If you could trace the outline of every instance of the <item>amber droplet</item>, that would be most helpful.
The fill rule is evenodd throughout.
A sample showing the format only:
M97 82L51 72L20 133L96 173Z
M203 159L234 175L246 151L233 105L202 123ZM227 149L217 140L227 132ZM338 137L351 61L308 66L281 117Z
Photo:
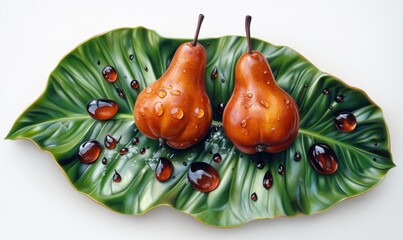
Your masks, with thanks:
M264 162L260 161L258 161L257 164L257 168L259 169L263 169L265 165Z
M278 173L282 176L285 175L285 168L283 164L280 164L278 169Z
M337 114L335 118L335 124L336 128L343 132L350 132L354 130L357 124L357 122L355 116L350 112L341 112Z
M159 89L157 93L157 94L162 100L167 94L166 90L162 89Z
M90 140L81 144L78 151L78 155L79 159L82 163L86 163L89 164L95 162L99 156L101 152L102 148L99 142L95 140Z
M338 95L335 97L335 101L338 103L340 103L344 102L344 96L342 95Z
M270 189L273 185L273 178L272 174L270 170L268 170L265 174L263 180L263 187L267 189Z
M213 156L213 161L217 163L221 163L222 159L221 155L219 153L215 153Z
M136 137L135 136L132 140L132 144L135 145L137 145L139 143L139 139Z
M258 197L256 193L255 192L251 194L250 199L253 201L257 201L258 199Z
M106 157L105 156L102 160L102 164L105 165L109 162L108 161Z
M220 103L217 107L217 112L221 115L222 115L226 106L226 104L224 103Z
M97 120L106 120L110 119L114 117L118 111L118 105L115 101L106 99L95 99L97 100L93 100L87 104L87 111L91 117Z
M322 92L325 96L326 95L330 92L329 91L326 87L325 90L324 88Z
M107 66L102 70L102 74L105 80L111 83L115 82L117 80L117 76L118 76L116 71L114 67L107 65L109 66Z
M119 141L115 139L115 138L110 135L106 135L104 141L104 146L108 149L110 150L115 148L117 143L119 142Z
M247 96L248 98L252 98L253 96L253 94L252 93L248 93Z
M174 167L171 161L170 160L163 157L160 157L157 165L155 171L155 176L158 181L163 182L167 181L171 176L173 172Z
M140 154L145 154L146 153L146 149L145 148L141 148L140 150Z
M173 109L172 107L171 113L170 111L172 117L179 120L183 118L184 114L183 110L180 108L174 107Z
M154 111L157 116L161 116L164 112L164 110L163 106L161 102L157 102L154 106Z
M199 191L204 192L209 192L214 190L218 185L220 181L219 175L215 168L208 164L204 162L195 162L190 165L187 175L189 181L194 188Z
M122 178L120 174L116 171L116 170L115 168L115 172L113 176L113 181L117 183L121 182Z
M294 160L296 161L300 161L301 159L301 153L298 151L296 151L294 155Z
M194 111L195 117L199 119L203 117L204 115L204 110L202 109L200 109L196 107Z
M267 109L269 108L269 102L265 101L266 100L261 100L259 103L264 107Z
M218 76L218 70L216 66L215 66L212 71L211 74L211 79L216 79Z
M132 80L130 84L130 85L132 89L138 89L139 87L139 82L136 80Z
M327 175L333 174L337 170L338 166L338 161L335 154L331 148L327 145L322 143L318 143L313 145L312 145L308 151L308 154L311 165L314 169L316 171L319 173Z
M171 90L170 93L175 96L179 96L181 93L181 91L179 90Z
M126 155L128 152L128 148L122 148L119 152L120 155Z

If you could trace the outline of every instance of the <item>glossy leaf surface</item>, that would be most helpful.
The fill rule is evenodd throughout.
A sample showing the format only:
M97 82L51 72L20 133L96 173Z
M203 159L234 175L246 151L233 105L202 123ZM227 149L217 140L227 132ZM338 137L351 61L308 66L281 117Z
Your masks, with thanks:
M278 84L295 99L300 110L301 127L294 143L281 153L249 155L240 153L225 136L221 124L221 117L217 110L217 106L228 101L234 86L234 70L237 59L247 50L246 38L234 36L200 40L207 50L206 86L214 112L214 121L210 132L204 141L187 150L175 150L165 146L160 147L158 141L148 139L137 131L133 115L133 106L137 96L146 86L159 78L165 71L177 47L188 40L163 38L153 31L143 28L115 30L89 40L67 55L50 75L47 88L40 98L28 108L16 122L8 135L9 139L31 139L42 149L50 152L76 189L111 209L127 214L141 214L159 205L167 204L190 215L207 224L222 227L241 225L255 219L301 214L313 214L327 209L344 199L366 192L382 180L389 169L394 166L390 155L388 134L381 110L361 91L350 87L334 77L320 71L303 57L290 48L274 46L259 40L253 40L253 45L267 57ZM187 172L192 162L207 162L216 169L221 178L216 190L206 193L195 190L188 181ZM333 175L320 174L311 167L308 154L310 147L316 143L324 143L334 151L338 161L338 169ZM96 99L107 99L115 101L119 105L118 113L110 120L96 120L87 113L87 104ZM80 163L77 153L81 144L91 139L100 142L103 150L93 164ZM352 112L356 118L357 125L352 132L343 132L335 127L335 115L343 111ZM173 164L173 172L169 180L161 182L156 179L155 170L159 157L168 158ZM114 67L118 75L114 84L105 80L101 72L107 66ZM104 148L104 139L108 135L120 140L114 149ZM266 178L266 188L263 184L265 176L272 176L272 186ZM214 161L217 152L221 157L220 161Z

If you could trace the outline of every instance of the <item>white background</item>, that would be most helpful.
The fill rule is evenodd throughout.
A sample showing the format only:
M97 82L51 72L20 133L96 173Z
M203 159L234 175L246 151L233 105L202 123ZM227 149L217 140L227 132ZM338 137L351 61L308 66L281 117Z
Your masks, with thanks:
M403 42L403 2L387 0L347 1L275 1L234 0L222 1L175 0L155 2L151 0L133 1L80 1L76 0L54 1L32 1L0 0L0 107L1 111L0 130L0 239L181 239L323 239L402 239L403 227L401 218L403 211L403 141L403 102L402 98ZM383 110L390 132L393 156L397 167L391 170L383 182L367 194L345 201L326 212L317 215L254 221L241 227L229 229L218 229L207 226L182 213L167 207L157 208L142 216L135 217L118 214L101 206L74 190L50 156L26 140L14 141L3 140L17 117L44 91L48 76L62 57L82 42L98 34L117 28L143 26L156 30L166 37L192 38L199 12L206 15L200 38L228 35L244 35L244 17L248 14L252 15L252 36L280 45L285 45L294 48L321 69L342 79L350 85L363 89Z

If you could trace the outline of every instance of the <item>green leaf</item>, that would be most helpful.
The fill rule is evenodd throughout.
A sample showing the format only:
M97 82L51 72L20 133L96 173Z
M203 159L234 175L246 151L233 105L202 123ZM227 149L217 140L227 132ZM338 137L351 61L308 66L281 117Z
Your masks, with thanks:
M50 75L46 90L38 100L28 108L16 122L8 135L9 139L30 139L42 149L51 153L75 188L96 201L116 211L127 214L142 214L157 206L168 205L186 213L207 224L221 227L236 226L255 219L318 213L331 207L342 200L361 194L369 190L382 180L389 169L393 167L387 130L381 111L362 91L350 87L334 77L320 71L303 57L290 48L274 46L264 41L253 40L253 45L267 57L279 85L295 98L300 110L301 126L297 138L289 148L281 153L248 155L240 153L225 136L221 123L221 116L215 110L212 129L204 141L187 150L175 150L165 146L160 147L158 141L148 139L137 130L133 118L133 106L137 96L146 86L159 78L167 68L176 49L180 44L188 40L163 38L153 31L143 28L115 30L89 40L67 55ZM207 50L208 60L205 79L206 87L214 110L218 104L227 102L233 90L235 65L240 55L247 50L245 37L227 36L219 38L200 40ZM187 179L188 168L192 162L208 162L219 172L220 182L215 191L204 193L195 190ZM312 169L307 152L314 143L325 143L334 151L339 163L339 169L333 175L323 175ZM84 164L79 161L77 154L80 145L90 139L96 139L103 146L105 135L121 138L115 150L109 150L104 147L97 161L92 164ZM119 104L119 112L112 120L100 121L91 118L86 111L87 103L95 99L111 99ZM343 110L354 113L358 124L354 131L347 133L339 131L334 124L335 115ZM172 178L165 182L158 182L155 177L155 170L159 157L164 157L173 161L174 169ZM113 84L103 80L102 71L107 64L113 66L118 72L117 87L124 91L126 98L120 98ZM272 173L273 185L269 190L263 187L263 178L267 171ZM139 81L140 89L131 89L130 84L133 79ZM210 75L215 66L218 70L218 79L212 79ZM219 153L222 158L221 163L213 162L214 153ZM115 170L121 175L121 182L113 182ZM285 176L277 173L281 164L285 170ZM343 102L334 101L339 94L345 97ZM301 155L301 160L297 161L293 158L298 151ZM118 152L124 147L128 151L124 156ZM258 196L256 201L250 200L253 192ZM139 143L133 144L132 139L138 137ZM106 165L101 162L104 157L109 161Z

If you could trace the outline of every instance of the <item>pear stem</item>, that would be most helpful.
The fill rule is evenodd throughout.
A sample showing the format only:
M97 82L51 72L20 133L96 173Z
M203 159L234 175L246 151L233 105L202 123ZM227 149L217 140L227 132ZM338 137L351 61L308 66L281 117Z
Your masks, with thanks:
M203 22L204 16L203 14L200 14L198 20L196 31L193 42L192 41L192 46L196 46L197 45L198 37L200 30L202 22Z
M247 15L245 19L245 24L246 36L248 44L248 53L251 54L252 54L252 43L250 35L250 28L252 17L249 15Z

